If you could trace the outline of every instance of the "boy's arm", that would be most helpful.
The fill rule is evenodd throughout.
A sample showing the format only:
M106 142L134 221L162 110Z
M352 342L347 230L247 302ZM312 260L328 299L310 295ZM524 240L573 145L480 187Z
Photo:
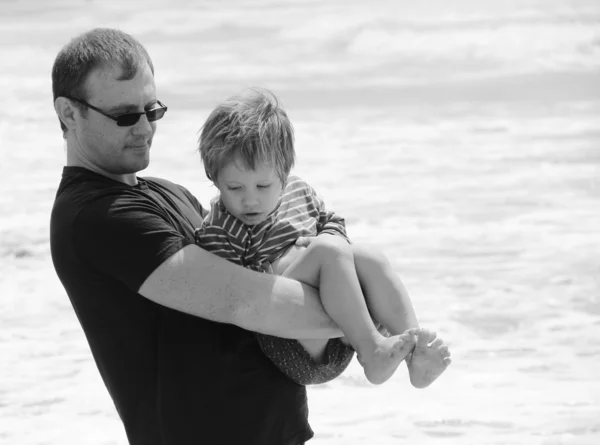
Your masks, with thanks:
M349 241L346 231L344 218L332 212L327 210L323 200L310 185L309 188L312 200L319 214L317 226L317 235L322 235L324 234L340 236Z
M141 295L159 304L193 315L218 322L234 324L248 330L285 338L325 339L339 337L343 335L339 329L326 313L314 288L284 277L255 272L233 264L226 260L208 252L195 245L188 245L171 256L152 272L139 289Z

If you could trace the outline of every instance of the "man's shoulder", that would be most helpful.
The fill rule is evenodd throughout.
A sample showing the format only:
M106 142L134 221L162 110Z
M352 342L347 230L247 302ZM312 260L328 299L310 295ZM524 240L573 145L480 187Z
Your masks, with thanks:
M135 188L81 168L65 168L62 179L57 192L53 207L52 220L61 219L70 219L84 215L94 218L113 213L115 210L122 211L135 208L143 203L145 195ZM166 188L166 184L160 187Z
M158 185L164 188L173 189L178 189L176 190L184 189L185 191L185 188L179 184L175 183L164 178L156 177L142 177L138 179L141 179L150 183L153 183Z
M170 191L172 193L179 194L183 194L187 196L193 196L188 189L181 185L168 180L164 178L156 177L139 177L140 182L144 182L155 186L161 189Z
M57 191L54 203L54 208L53 217L59 209L60 213L68 210L75 211L98 201L115 199L122 194L123 187L117 186L116 182L108 180L95 173L77 167L66 167Z
M157 177L144 177L142 178L137 178L144 181L148 184L175 195L192 203L198 207L203 208L197 199L187 188L180 184L175 183L166 179Z

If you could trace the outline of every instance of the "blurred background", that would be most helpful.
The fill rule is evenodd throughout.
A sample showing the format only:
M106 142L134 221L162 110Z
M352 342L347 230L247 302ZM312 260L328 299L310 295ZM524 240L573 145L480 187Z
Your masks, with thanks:
M206 180L195 146L199 129L215 103L249 86L269 87L281 98L296 129L297 174L310 181L332 209L345 217L353 241L374 244L387 254L409 290L422 325L434 330L452 347L454 365L425 391L411 388L404 367L385 386L369 386L356 362L335 382L308 388L315 445L380 444L460 444L595 445L600 443L600 49L600 1L570 0L276 1L92 0L0 1L0 389L0 444L21 445L55 444L125 445L123 428L99 376L79 324L51 265L48 238L49 214L65 160L64 144L52 103L50 71L57 52L75 35L95 27L117 27L144 43L155 63L158 98L170 107L154 138L151 166L142 175L164 177L188 187L205 205L216 190Z

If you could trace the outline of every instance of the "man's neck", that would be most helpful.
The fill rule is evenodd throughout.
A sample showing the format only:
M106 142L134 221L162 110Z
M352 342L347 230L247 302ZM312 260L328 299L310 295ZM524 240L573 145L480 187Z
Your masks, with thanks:
M67 147L67 160L66 165L70 167L82 167L113 180L124 183L131 186L134 186L138 184L137 177L135 173L120 175L108 172L86 159L83 159Z

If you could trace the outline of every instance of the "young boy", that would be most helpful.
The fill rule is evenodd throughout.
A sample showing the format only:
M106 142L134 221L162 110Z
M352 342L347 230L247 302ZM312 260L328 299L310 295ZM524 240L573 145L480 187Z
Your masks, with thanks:
M221 192L211 203L211 211L196 234L196 241L201 247L240 265L260 271L283 275L319 288L323 307L344 333L347 340L356 352L368 380L374 384L381 384L391 377L401 362L406 359L412 385L421 388L427 386L437 378L451 362L447 346L431 332L419 328L410 300L401 282L383 256L371 249L362 248L349 243L342 218L326 210L323 202L309 185L298 177L288 176L295 162L293 126L274 95L265 89L252 89L221 104L209 115L199 138L199 149L207 176ZM308 339L290 340L258 334L258 340L264 352L288 377L301 384L323 383L341 374L352 358L354 352L339 339L325 340ZM386 328L391 337L380 333L371 317ZM315 236L305 248L297 245L297 240Z

